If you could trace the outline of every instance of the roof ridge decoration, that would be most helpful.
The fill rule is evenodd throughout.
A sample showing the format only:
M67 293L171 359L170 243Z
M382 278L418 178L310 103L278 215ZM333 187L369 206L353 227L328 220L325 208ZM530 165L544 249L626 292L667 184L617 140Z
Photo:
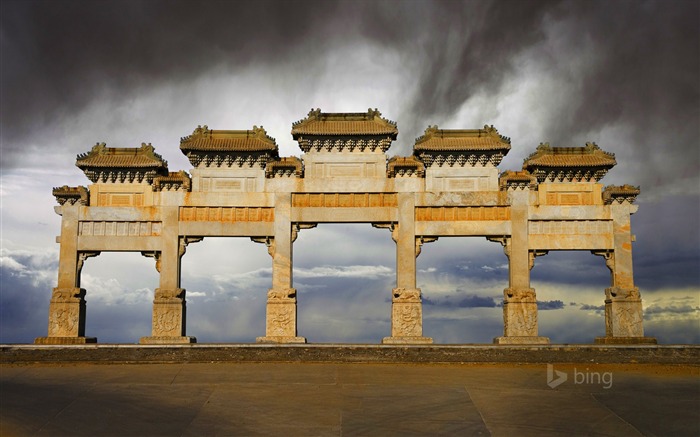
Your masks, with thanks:
M186 155L194 167L225 167L229 168L235 165L242 168L245 164L250 167L258 166L264 169L267 162L278 157L278 147L274 138L268 135L264 127L254 125L252 129L246 130L212 130L206 125L198 125L190 136L181 137L180 146L182 153Z
M421 178L425 177L425 167L424 163L414 156L403 157L395 156L388 160L387 165L387 178L405 177L409 177L413 176Z
M154 178L152 185L153 191L191 191L191 179L188 173L183 170L176 172L169 172L168 175L158 176Z
M536 190L538 182L536 177L526 170L516 171L510 170L506 170L499 176L499 186L501 191L516 190L523 190L527 189L532 190Z
M616 165L615 154L603 151L595 142L588 142L582 147L552 147L547 143L540 143L535 151L526 158L523 163L523 168L536 176L539 182L597 182L602 179L609 170Z
M151 183L153 178L160 174L168 174L167 161L163 160L162 156L156 153L154 147L149 143L143 143L137 148L125 148L107 147L105 142L95 144L89 152L78 154L76 158L76 166L80 168L93 183L105 183L144 182Z
M291 131L293 138L297 141L304 152L325 150L330 151L341 151L346 149L352 152L356 151L363 152L367 150L374 152L378 149L385 153L397 136L398 130L396 122L382 117L380 110L368 108L367 112L347 113L325 113L318 108L310 110L306 118L293 122Z
M445 164L450 167L457 165L461 167L468 166L474 167L491 165L495 167L499 165L504 156L509 152L511 147L510 138L500 135L495 127L487 125L482 129L439 129L437 125L429 125L422 136L416 138L414 146L414 155L418 157L424 162L427 168L434 164L441 167Z
M293 156L289 157L283 157L272 161L268 161L265 170L265 175L267 178L284 177L303 177L304 169L303 163L300 158Z
M60 205L68 204L73 205L77 203L81 205L87 205L89 200L89 190L84 186L70 187L65 185L61 187L54 187L52 191L53 196L55 196L57 201Z
M605 187L602 194L604 204L608 205L616 203L621 204L626 202L630 204L634 203L636 201L636 197L641 193L640 187L627 184L620 186L610 185Z

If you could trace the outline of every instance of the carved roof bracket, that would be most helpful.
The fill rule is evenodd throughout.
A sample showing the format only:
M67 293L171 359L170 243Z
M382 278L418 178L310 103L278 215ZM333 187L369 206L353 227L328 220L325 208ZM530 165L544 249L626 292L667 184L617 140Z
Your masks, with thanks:
M296 223L292 224L292 235L291 233L292 238L291 240L293 243L297 239L299 231L303 229L310 229L314 228L319 224L315 223Z
M189 244L198 242L203 241L204 237L182 236L179 239L179 256L182 257L186 252L186 248Z
M506 236L499 237L495 236L491 236L493 237L486 237L488 241L497 242L501 244L503 246L505 255L510 258L511 238L512 237Z
M258 243L265 244L268 250L268 254L272 257L274 257L276 245L275 247L275 241L273 236L264 236L262 237L250 237L251 241Z
M416 258L419 256L422 250L422 245L428 243L434 242L438 240L438 237L424 236L417 236L416 239L416 243L415 254Z
M391 233L392 240L397 243L398 237L398 230L399 224L396 222L390 222L388 223L374 223L370 224L375 228L382 229L389 229Z
M155 267L158 272L161 272L161 251L142 251L141 254L142 256L155 259Z
M531 271L534 266L535 262L535 258L539 256L544 256L548 254L550 252L547 250L531 250L528 252L529 258L529 268Z

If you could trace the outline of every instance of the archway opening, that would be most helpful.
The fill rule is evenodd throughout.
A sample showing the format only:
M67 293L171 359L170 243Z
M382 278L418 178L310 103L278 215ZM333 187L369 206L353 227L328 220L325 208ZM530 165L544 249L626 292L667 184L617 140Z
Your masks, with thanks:
M265 307L268 290L272 285L271 260L265 245L253 242L250 238L214 237L206 237L202 241L189 244L181 261L181 287L186 289L187 303L187 335L196 337L198 343L208 343L231 342L250 343L255 342L256 337L265 336Z
M417 282L423 297L423 332L425 336L433 338L434 343L492 343L494 337L502 335L503 331L502 303L503 299L503 290L508 287L508 260L500 244L488 241L483 237L440 237L437 241L424 244L417 260Z
M605 288L610 287L610 272L603 257L592 255L590 251L550 251L546 256L536 257L534 267L531 271L531 287L535 289L538 303L538 321L539 335L549 337L551 342L556 344L567 343L592 343L595 337L604 336L605 332L604 306Z
M99 343L137 343L141 337L151 335L152 302L155 288L158 286L159 276L153 259L146 258L137 252L102 252L99 256L86 259L82 268L81 287L86 289L86 336L96 337Z
M293 284L297 291L298 335L306 337L309 343L329 342L346 343L380 343L383 338L391 335L391 294L396 282L395 263L396 246L388 230L372 228L369 224L321 224L315 229L301 230L294 245L294 259Z

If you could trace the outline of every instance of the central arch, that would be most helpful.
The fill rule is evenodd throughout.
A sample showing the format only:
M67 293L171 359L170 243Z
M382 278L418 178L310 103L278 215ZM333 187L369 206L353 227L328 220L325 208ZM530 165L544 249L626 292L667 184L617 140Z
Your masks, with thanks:
M300 231L294 245L294 259L293 282L298 295L297 305L299 335L306 337L309 343L337 342L342 343L378 343L391 332L391 292L396 283L395 262L396 244L392 241L390 233L383 229L375 229L369 224L319 224L317 228Z

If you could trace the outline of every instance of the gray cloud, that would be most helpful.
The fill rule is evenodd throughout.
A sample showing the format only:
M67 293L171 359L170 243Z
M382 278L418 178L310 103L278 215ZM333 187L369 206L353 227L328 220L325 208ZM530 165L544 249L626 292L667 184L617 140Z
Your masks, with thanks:
M538 311L539 310L555 310L562 309L565 307L564 303L560 300L539 301L538 299L537 304Z
M470 294L465 296L455 295L446 296L442 298L436 298L434 299L426 297L422 298L425 305L433 305L442 307L463 308L477 308L481 307L488 308L499 306L498 298L486 296L481 296L473 294Z

